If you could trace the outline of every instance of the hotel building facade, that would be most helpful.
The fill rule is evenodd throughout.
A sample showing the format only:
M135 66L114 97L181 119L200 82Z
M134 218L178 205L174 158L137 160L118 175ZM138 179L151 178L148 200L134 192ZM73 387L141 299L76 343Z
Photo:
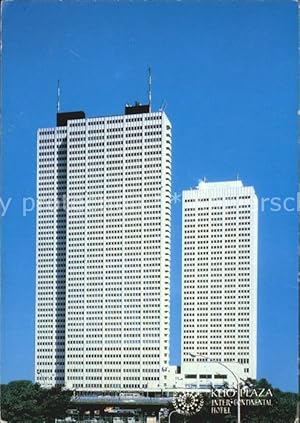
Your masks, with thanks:
M162 390L166 385L166 372L169 361L170 234L171 194L171 125L164 111L151 112L149 105L126 106L124 114L106 117L86 118L83 112L58 113L56 127L39 129L37 137L37 194L38 200L36 234L36 321L35 380L44 386L62 385L78 391Z
M207 384L213 378L219 378L218 383L225 383L228 377L234 382L231 374L218 363L223 363L232 370L238 378L256 378L257 336L257 198L253 187L245 187L241 181L211 182L201 181L196 189L183 191L182 216L182 316L182 366L181 370L190 380L191 385ZM191 363L200 363L196 366L191 366Z

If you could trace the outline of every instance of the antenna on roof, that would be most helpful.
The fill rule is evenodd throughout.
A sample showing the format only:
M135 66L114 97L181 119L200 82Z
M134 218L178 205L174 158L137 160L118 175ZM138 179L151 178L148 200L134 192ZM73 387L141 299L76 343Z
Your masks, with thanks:
M166 108L167 104L165 100L163 100L159 109L160 112L164 112L165 108Z
M148 97L149 107L149 111L151 114L152 98L152 82L151 71L151 67L149 67L148 70Z
M60 111L60 82L58 79L57 84L57 113L61 112Z

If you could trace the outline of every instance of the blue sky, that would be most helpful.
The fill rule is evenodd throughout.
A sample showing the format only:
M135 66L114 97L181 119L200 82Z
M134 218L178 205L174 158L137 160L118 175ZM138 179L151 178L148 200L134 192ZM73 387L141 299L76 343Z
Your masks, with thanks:
M151 64L153 76L153 106L156 110L164 100L167 104L166 111L173 125L173 193L192 187L204 176L210 181L235 179L238 174L244 183L255 187L258 197L289 197L297 194L297 4L292 1L243 1L155 2L37 1L19 0L5 4L3 26L3 95L2 196L4 200L13 197L2 226L2 381L33 378L34 348L35 228L35 213L22 217L22 197L35 197L36 128L54 126L55 120L57 78L61 81L61 111L84 110L88 117L123 113L124 103L147 100L147 67ZM274 385L282 389L297 391L297 288L296 284L297 262L297 212L273 212L267 207L259 216L259 272L258 377L265 377ZM171 363L180 362L180 287L181 203L174 203L172 217Z

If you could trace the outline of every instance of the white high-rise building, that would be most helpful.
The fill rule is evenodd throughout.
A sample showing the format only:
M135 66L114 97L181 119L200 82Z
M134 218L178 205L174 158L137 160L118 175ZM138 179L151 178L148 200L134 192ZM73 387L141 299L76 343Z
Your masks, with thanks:
M126 106L124 115L92 118L86 118L83 112L57 113L57 127L38 130L37 167L38 171L37 186L38 205L37 216L36 287L36 381L44 385L64 385L69 388L85 391L139 390L152 391L163 389L166 383L166 370L169 360L170 233L171 185L171 125L164 112L151 112L148 105Z
M182 368L193 362L205 362L212 361L210 371L201 371L201 367L187 376L203 383L208 379L217 379L223 373L226 380L226 369L215 362L221 362L230 367L230 362L238 377L256 378L257 337L257 198L253 187L246 187L239 181L217 182L213 183L201 181L196 189L183 191L182 276ZM235 363L241 363L238 368Z

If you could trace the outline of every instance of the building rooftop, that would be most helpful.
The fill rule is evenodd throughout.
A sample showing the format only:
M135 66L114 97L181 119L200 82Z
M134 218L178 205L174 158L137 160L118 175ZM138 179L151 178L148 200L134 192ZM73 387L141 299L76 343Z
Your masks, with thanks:
M202 180L200 180L198 185L197 188L199 190L215 189L230 188L238 188L243 187L243 185L242 181L239 180L215 182L209 182Z

